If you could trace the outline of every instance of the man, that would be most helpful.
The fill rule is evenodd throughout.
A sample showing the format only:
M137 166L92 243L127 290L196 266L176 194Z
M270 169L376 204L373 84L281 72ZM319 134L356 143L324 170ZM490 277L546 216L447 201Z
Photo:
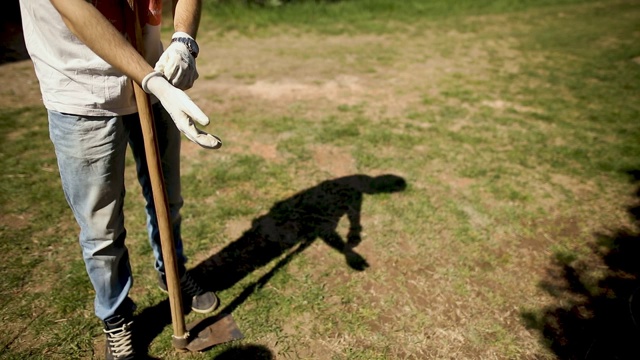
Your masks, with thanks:
M64 193L80 227L79 238L87 271L95 291L95 313L103 322L107 340L107 359L131 359L136 355L131 341L134 305L128 294L133 282L125 240L126 234L123 215L125 154L127 143L131 146L137 165L138 178L146 201L147 225L160 287L167 290L157 223L145 157L141 130L130 79L139 84L158 101L153 109L162 164L167 190L183 297L194 311L205 313L215 310L219 301L213 292L203 291L186 270L180 233L180 210L182 203L179 168L180 131L191 140L206 148L220 147L219 139L196 128L194 120L206 126L210 120L181 89L189 89L198 76L194 63L199 51L195 39L200 17L201 0L178 0L174 10L175 35L164 53L160 37L161 0L137 0L141 15L137 20L125 0L20 0L25 40L39 80L44 104L48 111L50 137L55 147ZM134 37L133 21L141 21L146 59L127 41Z

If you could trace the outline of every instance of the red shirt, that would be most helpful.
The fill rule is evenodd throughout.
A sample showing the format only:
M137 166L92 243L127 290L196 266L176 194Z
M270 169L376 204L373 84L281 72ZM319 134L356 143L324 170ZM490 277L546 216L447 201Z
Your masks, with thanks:
M126 23L127 19L131 17L132 13L127 0L92 0L93 5L122 33L125 35ZM139 19L138 19L142 27L147 24L152 25L160 25L162 14L162 0L132 0L137 2ZM132 38L134 38L134 34L126 34Z

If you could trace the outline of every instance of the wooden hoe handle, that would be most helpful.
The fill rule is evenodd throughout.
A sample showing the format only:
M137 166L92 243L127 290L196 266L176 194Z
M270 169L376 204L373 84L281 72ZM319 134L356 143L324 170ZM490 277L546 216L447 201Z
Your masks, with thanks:
M153 196L161 243L162 254L164 263L173 327L173 334L172 345L178 349L186 349L189 335L186 330L184 316L174 241L166 190L159 153L156 130L149 96L137 83L133 82L136 102L140 120L149 175L151 182ZM133 10L136 39L132 42L140 54L144 55L144 47L140 25L138 19L138 12L136 0L128 0L129 4Z

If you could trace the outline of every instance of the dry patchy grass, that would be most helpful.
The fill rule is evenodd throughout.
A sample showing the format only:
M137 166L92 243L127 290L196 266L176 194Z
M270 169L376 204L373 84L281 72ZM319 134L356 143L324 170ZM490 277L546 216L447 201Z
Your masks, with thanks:
M207 276L246 334L245 345L260 344L259 353L281 359L548 359L587 355L591 345L599 355L617 343L595 328L610 304L623 303L635 282L635 268L621 266L621 249L633 248L637 225L628 210L637 203L634 186L620 173L601 171L600 162L606 162L608 149L638 127L621 124L618 131L595 122L581 122L606 101L586 96L567 83L551 84L548 74L554 72L576 82L571 66L587 67L569 54L538 44L533 36L549 24L574 23L608 6L604 1L571 7L572 13L539 12L466 17L463 26L438 22L411 32L382 35L348 35L286 34L271 37L203 34L198 65L201 77L190 95L213 118L209 129L223 138L224 148L212 153L183 142L186 205L184 227L191 264ZM299 221L274 222L278 203L322 204L331 211L333 194L321 192L323 180L335 185L337 178L358 174L373 176L390 173L407 180L407 190L391 194L364 194L361 210L362 242L355 250L370 266L362 271L353 270L345 256L317 238L302 240ZM35 315L27 310L43 304L40 296L53 286L44 274L75 271L76 243L69 241L55 248L34 269L35 276L8 301L26 301L25 312L13 313L6 301L0 315L29 334L5 346L4 354L28 352L28 347L52 343L29 329ZM142 205L130 162L128 176L127 218L136 280L135 296L144 313L163 308L163 296L157 292L143 225ZM4 91L2 109L37 104L37 84L26 62L0 66L3 79L21 78ZM91 340L82 342L76 355L87 359L100 352L101 336L87 305L68 311L68 316L82 319ZM150 345L151 353L168 359L177 358L168 344L169 326L159 326ZM2 214L3 228L18 233L34 215L28 212ZM592 46L617 50L640 35L636 32L621 40L618 33L604 35ZM280 248L273 253L255 252L266 236L280 236ZM57 234L74 232L70 217L59 218ZM339 237L347 238L350 224L343 216L335 226ZM610 281L623 271L628 281L620 292ZM48 324L57 333L65 331L56 311ZM201 360L230 349L223 346L209 354L183 355ZM18 130L4 138L9 142L27 136ZM77 280L78 291L88 292L88 282ZM63 358L54 347L47 358ZM592 147L581 145L592 137L597 138ZM73 304L91 301L86 293ZM34 239L52 235L43 230ZM638 17L637 6L626 9ZM634 3L617 0L617 7Z

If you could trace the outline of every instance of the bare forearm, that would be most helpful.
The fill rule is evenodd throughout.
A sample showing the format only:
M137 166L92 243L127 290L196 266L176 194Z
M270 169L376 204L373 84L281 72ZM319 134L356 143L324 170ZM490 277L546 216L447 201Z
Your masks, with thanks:
M200 21L201 14L202 0L174 0L174 27L176 32L184 32L190 35L195 39L196 37Z
M154 70L146 61L113 25L90 3L83 0L49 0L61 15L65 23L70 30L75 35L96 54L139 84L146 75Z

